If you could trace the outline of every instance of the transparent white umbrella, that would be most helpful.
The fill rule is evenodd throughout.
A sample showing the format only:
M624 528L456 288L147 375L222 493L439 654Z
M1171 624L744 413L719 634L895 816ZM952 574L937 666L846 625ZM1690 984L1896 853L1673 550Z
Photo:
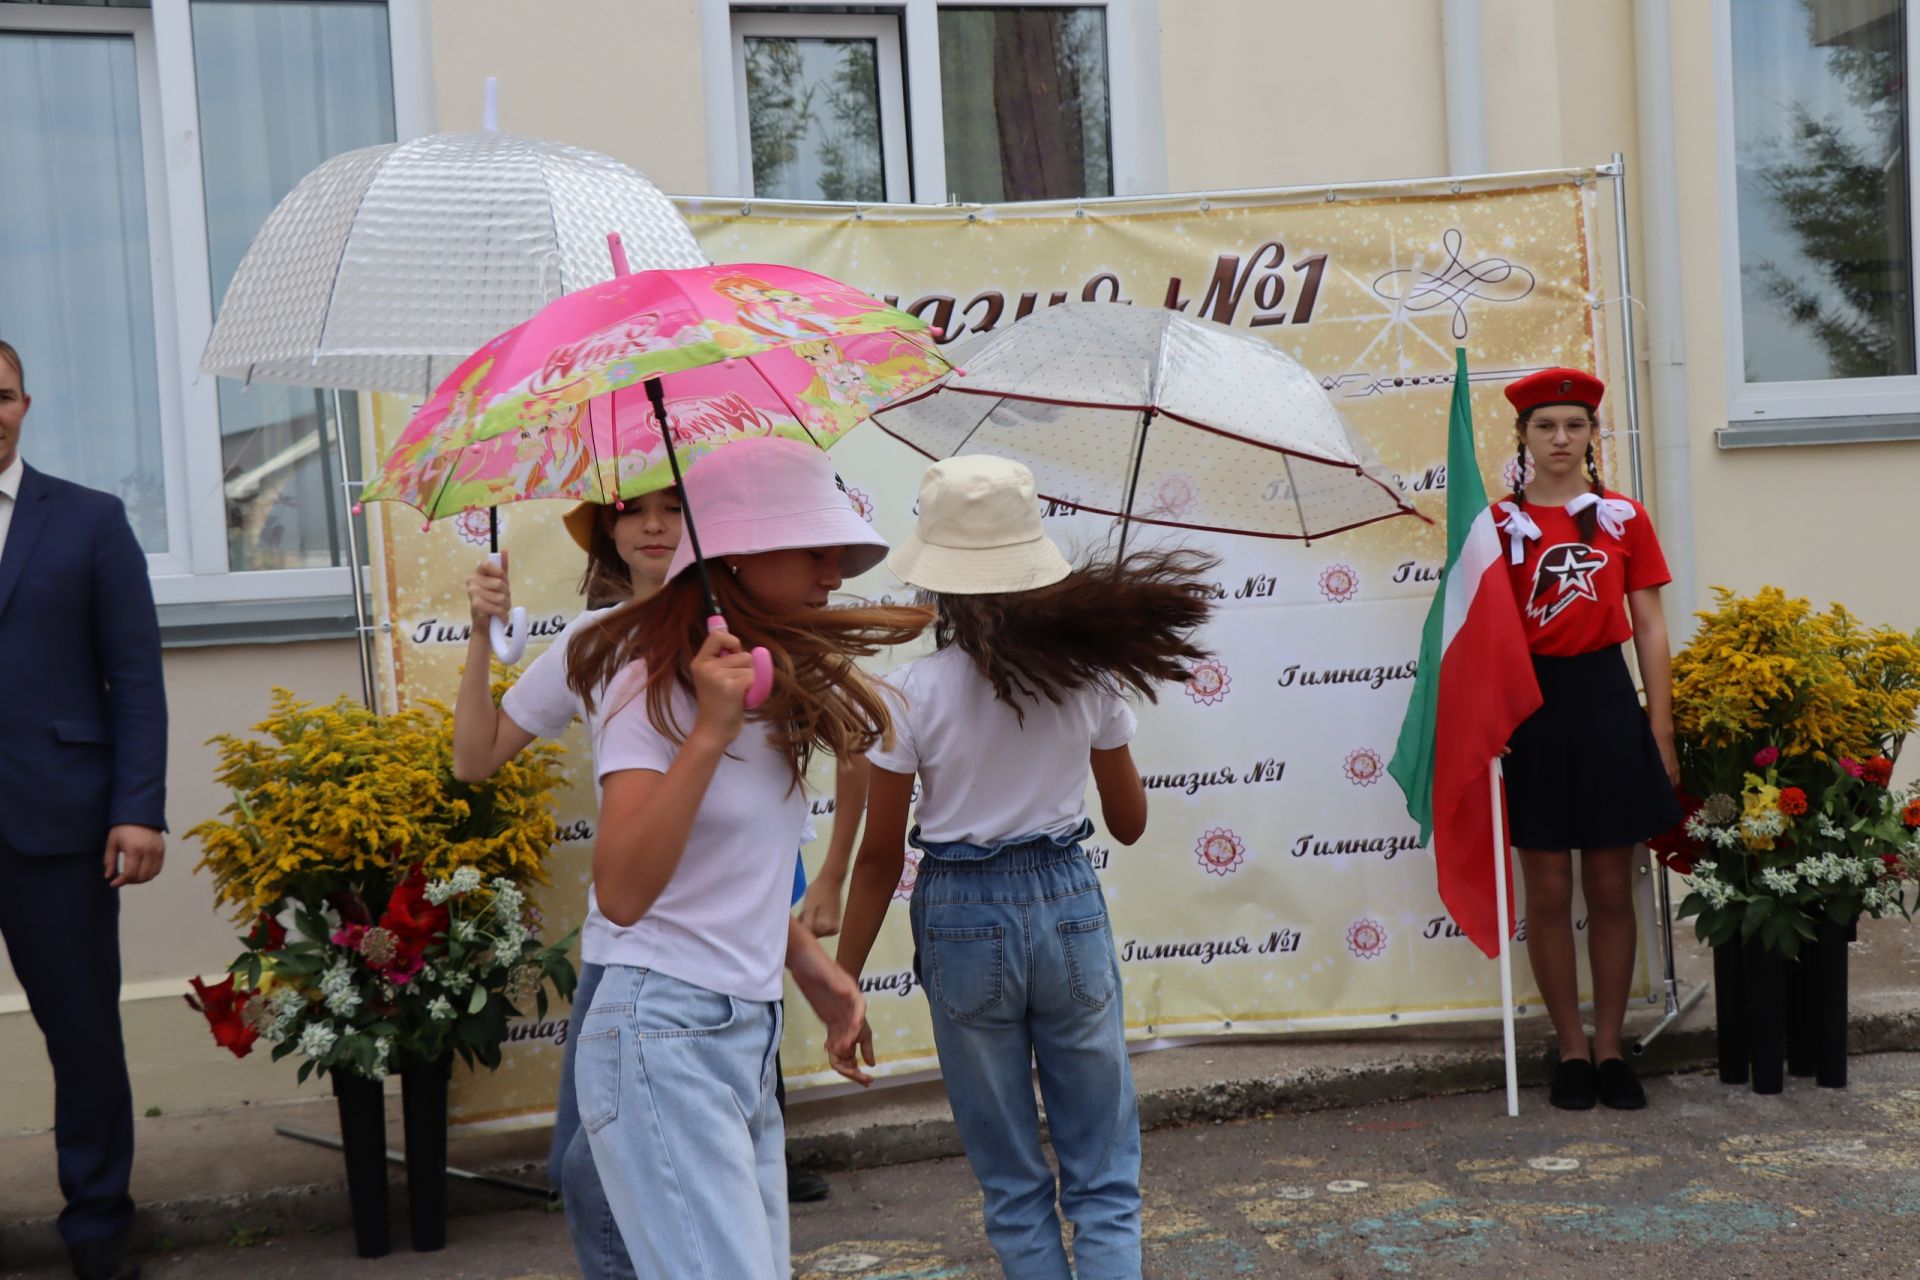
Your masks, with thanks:
M472 352L561 296L613 278L608 236L616 232L634 270L703 266L708 262L676 207L643 174L600 153L497 129L496 82L487 79L483 130L440 134L343 153L314 169L281 200L256 234L229 286L200 366L204 372L241 379L341 390L390 391L424 398ZM524 610L516 609L511 625L494 618L493 649L505 662L517 662L526 645ZM365 646L366 617L358 574L354 580L364 694L373 707L372 663ZM348 471L345 441L334 432L343 477ZM348 521L349 557L359 564L356 534Z
M1009 328L971 341L951 356L958 370L873 415L875 424L930 458L985 452L1017 459L1033 470L1039 491L1049 499L1127 521L1274 538L1314 539L1401 515L1417 515L1365 440L1350 426L1309 370L1262 338L1164 309L1101 303L1066 303L1036 313Z
M240 379L339 389L390 391L426 397L467 355L562 295L612 278L606 235L619 232L634 270L699 266L708 262L673 203L638 171L596 152L490 128L362 149L335 156L304 178L269 214L233 277L201 364L204 371Z

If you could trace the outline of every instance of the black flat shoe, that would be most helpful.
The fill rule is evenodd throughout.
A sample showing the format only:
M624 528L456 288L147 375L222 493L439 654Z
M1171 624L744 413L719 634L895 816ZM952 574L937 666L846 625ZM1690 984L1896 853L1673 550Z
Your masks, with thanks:
M815 1171L797 1168L790 1163L787 1167L787 1196L789 1203L812 1203L827 1199L830 1194L830 1185L822 1175Z
M1554 1068L1550 1092L1550 1104L1557 1109L1580 1111L1592 1109L1596 1105L1598 1084L1595 1066L1589 1058L1562 1059Z
M1624 1059L1614 1058L1599 1063L1597 1070L1597 1089L1599 1101L1608 1108L1619 1110L1637 1110L1646 1107L1646 1095L1634 1072Z

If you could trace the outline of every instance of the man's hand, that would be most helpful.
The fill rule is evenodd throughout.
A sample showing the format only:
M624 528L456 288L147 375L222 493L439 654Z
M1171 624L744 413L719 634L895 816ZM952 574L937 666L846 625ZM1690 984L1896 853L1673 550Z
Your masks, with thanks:
M113 889L150 881L161 872L165 854L165 838L163 833L150 827L133 824L123 824L110 828L104 858L104 873Z

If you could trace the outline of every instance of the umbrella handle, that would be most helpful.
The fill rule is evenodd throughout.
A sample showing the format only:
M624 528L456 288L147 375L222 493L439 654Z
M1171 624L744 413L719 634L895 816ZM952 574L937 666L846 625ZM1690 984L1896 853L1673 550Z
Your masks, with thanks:
M490 641L494 654L504 663L511 665L519 662L525 651L529 636L529 631L526 608L517 606L511 609L509 621L496 616L489 618ZM501 554L495 550L488 559L495 565L501 564Z
M764 703L771 694L773 682L773 666L770 652L764 647L757 646L751 652L753 667L753 679L746 693L744 704L748 710L756 709ZM716 613L708 618L708 632L725 632L727 628L724 617Z

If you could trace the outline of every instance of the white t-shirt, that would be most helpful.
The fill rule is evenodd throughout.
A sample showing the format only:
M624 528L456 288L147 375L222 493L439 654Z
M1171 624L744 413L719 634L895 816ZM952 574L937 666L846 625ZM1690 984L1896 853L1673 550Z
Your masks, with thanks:
M757 1002L781 998L797 844L808 806L804 790L792 786L788 760L768 742L763 727L750 721L718 765L696 816L683 855L671 879L642 919L615 934L605 962L653 969L712 991ZM680 749L651 723L644 694L615 702L600 726L594 752L599 778L624 770L667 771ZM692 728L696 708L692 695L677 689L671 707L682 729ZM623 685L642 670L635 663L618 680Z
M1024 836L1069 834L1086 818L1085 799L1091 749L1113 749L1129 743L1137 727L1136 715L1121 696L1090 688L1066 695L1060 705L1043 698L1026 700L1024 726L964 651L953 646L904 665L887 679L900 696L893 700L895 742L891 748L876 747L867 754L874 766L920 778L922 788L915 815L923 841L989 844Z

